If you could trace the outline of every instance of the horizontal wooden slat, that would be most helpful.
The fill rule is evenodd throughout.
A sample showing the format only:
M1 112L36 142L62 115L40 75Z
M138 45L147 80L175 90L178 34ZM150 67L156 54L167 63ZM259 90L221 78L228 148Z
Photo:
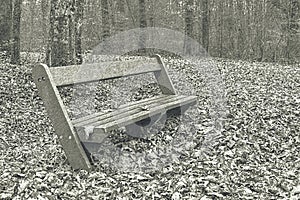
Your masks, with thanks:
M157 96L141 100L132 102L126 104L120 105L118 109L125 108L123 107L128 107L132 105L134 105L138 103L140 104L146 102L153 100L154 100L167 97L167 95L160 95L158 96ZM94 113L90 115L89 115L76 119L72 120L72 122L74 126L84 121L86 121L90 119L92 119L99 116L104 114L108 112L96 112L98 113Z
M62 86L80 83L92 82L95 81L115 78L128 76L151 72L155 72L161 70L160 64L155 57L147 60L139 60L117 61L113 61L98 63L87 64L57 67L50 68L53 79L56 86Z
M94 127L98 126L112 122L117 121L121 119L128 118L126 119L131 118L132 115L139 113L143 111L142 106L136 105L137 106L127 109L123 109L118 112L114 115L108 115L105 119L97 121L87 125L90 126ZM150 110L156 107L166 104L185 98L184 96L174 96L176 97L165 99L159 100L154 102L150 102L150 103L145 105L145 107L146 107Z
M170 97L157 99L151 98L152 100L148 102L145 100L140 100L144 102L140 104L140 101L129 103L131 105L127 108L125 103L119 110L103 114L103 113L93 118L86 119L76 124L73 124L82 142L83 141L93 141L102 142L103 138L107 137L108 132L112 130L120 127L129 125L133 123L161 113L164 113L172 109L181 107L186 110L190 106L196 103L197 96L188 96L170 95L166 96L161 94L161 97ZM139 109L139 105L141 108L145 104L150 110L144 110ZM98 127L96 131L95 127Z
M94 129L94 134L101 133L101 134L112 130L121 127L125 126L144 119L155 115L160 113L164 111L170 110L174 108L189 104L194 104L196 101L197 97L195 96L186 96L186 97L160 105L161 106L155 106L150 109L150 110L138 112L138 113L112 121L108 123L97 126Z
M106 119L111 118L115 116L121 115L122 113L134 110L137 112L142 110L143 105L144 106L165 100L172 99L173 97L169 95L170 96L164 95L160 95L162 96L157 96L156 98L152 98L139 101L133 102L120 106L118 109L111 112L103 113L102 112L89 115L73 122L73 125L76 127L86 126L92 124L96 122L102 121Z

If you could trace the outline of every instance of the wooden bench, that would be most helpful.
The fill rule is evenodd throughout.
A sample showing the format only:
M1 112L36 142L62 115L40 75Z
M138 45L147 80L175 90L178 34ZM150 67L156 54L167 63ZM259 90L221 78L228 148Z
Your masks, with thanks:
M74 169L90 169L92 166L89 153L92 149L93 144L100 144L104 138L108 136L110 131L121 127L125 127L128 134L137 137L144 132L144 127L156 121L164 114L182 114L192 105L196 103L197 96L189 96L177 95L161 58L158 54L156 57L146 60L139 60L117 61L58 67L49 68L46 64L40 64L33 68L33 78L51 120L56 133L65 152L69 162ZM58 91L57 87L68 86L75 84L80 84L141 74L153 72L161 91L162 95L129 103L121 106L117 109L113 111L105 113L102 112L96 113L71 121Z

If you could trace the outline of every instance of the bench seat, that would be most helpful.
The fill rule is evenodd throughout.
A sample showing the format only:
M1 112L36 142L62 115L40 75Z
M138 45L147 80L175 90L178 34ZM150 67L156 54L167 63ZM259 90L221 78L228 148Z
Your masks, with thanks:
M190 106L196 104L197 96L170 95L159 95L159 96L129 103L121 106L115 110L108 112L99 112L71 121L78 134L80 139L82 142L95 141L101 142L108 134L111 130L117 129L121 127L126 127L138 122L144 121L148 119L148 123L151 123L151 120L155 120L159 118L154 116L159 116L163 114L167 114L174 109L178 108L179 114L183 114L184 111ZM140 123L139 125L142 126L147 124Z

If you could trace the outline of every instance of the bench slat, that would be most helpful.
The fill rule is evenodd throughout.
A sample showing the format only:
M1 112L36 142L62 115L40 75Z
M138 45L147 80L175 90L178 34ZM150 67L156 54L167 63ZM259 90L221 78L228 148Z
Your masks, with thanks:
M131 116L138 113L143 111L142 106L148 107L150 111L152 109L155 107L160 106L164 104L168 103L184 98L184 96L178 96L171 98L163 99L153 102L149 102L148 104L144 104L143 106L137 105L128 109L125 109L117 110L117 112L112 115L109 112L107 116L104 115L102 119L95 122L94 123L86 124L86 126L90 126L94 127L98 126L112 122L117 121L121 119L127 118L131 118Z
M93 82L96 81L128 76L135 75L152 72L156 72L161 70L161 66L159 62L158 62L156 58L151 58L147 60L139 60L117 61L111 61L107 62L86 64L57 67L49 68L52 75L54 82L56 86L63 86L81 83Z
M152 107L152 109L146 111L142 111L132 115L104 124L95 127L94 130L94 134L100 133L101 134L106 133L110 131L133 123L142 120L160 113L164 110L166 111L178 107L189 104L191 104L191 105L196 103L197 97L195 96L186 96L186 97L158 106Z
M89 122L86 123L81 126L74 126L82 142L83 141L98 142L102 142L104 138L108 136L107 132L118 128L132 124L135 122L142 120L160 113L164 113L172 109L181 107L185 109L184 107L188 107L196 103L197 96L184 96L172 95L173 98L169 98L168 100L161 100L160 104L156 103L149 106L150 109L147 111L142 111L139 109L131 110L127 112L119 114L115 112L113 116L109 116L109 113L106 114L110 117L106 119L101 119L97 122L93 124L88 124ZM98 129L95 128L97 125Z
M98 113L94 113L77 119L72 120L72 122L74 126L79 123L87 120L92 119L106 113L107 112L96 112ZM117 109L123 108L125 106L129 106L139 103L143 103L150 100L153 100L163 98L168 96L166 95L161 95L153 97L150 98L137 101L132 102L119 106L119 108Z
M79 122L72 124L76 127L87 126L95 126L92 124L96 123L99 123L99 121L104 120L106 120L112 118L112 117L121 115L123 113L131 111L135 111L137 112L142 110L141 108L150 104L152 104L163 101L164 100L172 99L172 96L161 95L163 96L158 96L158 98L148 99L143 100L134 102L120 106L118 109L111 112L94 114L92 116L88 116L84 119L79 121Z

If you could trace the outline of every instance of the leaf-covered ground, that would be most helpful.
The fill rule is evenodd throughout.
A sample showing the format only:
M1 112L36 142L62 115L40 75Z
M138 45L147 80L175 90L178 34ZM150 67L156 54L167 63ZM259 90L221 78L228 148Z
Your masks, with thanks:
M0 172L0 199L175 199L300 199L300 193L300 66L285 66L267 63L253 63L218 59L212 60L201 60L202 65L210 65L217 66L224 78L225 84L226 103L227 113L222 118L224 125L219 135L210 142L205 142L211 131L209 127L210 121L208 100L203 77L189 66L187 62L176 59L171 59L167 61L175 87L181 92L186 87L179 76L186 78L187 85L191 85L199 98L195 109L197 116L192 119L193 127L193 137L189 147L185 148L180 155L162 166L160 170L133 172L118 170L109 165L98 164L92 172L80 171L72 171L55 134L31 77L31 67L26 65L18 66L10 65L3 59L0 65ZM167 132L176 129L170 121L162 137L149 140L152 144L147 146L147 142L143 141L144 145L136 146L124 141L131 148L137 148L156 149L160 146L167 145L176 138L176 134ZM120 102L129 100L118 93L108 92L113 87L110 82L105 82L97 100L98 107L114 108L114 99L110 97L119 97ZM156 92L155 87L148 87L144 85L141 89L133 91L133 99L151 95ZM64 101L73 102L66 94ZM71 108L70 112L76 115L78 111Z

